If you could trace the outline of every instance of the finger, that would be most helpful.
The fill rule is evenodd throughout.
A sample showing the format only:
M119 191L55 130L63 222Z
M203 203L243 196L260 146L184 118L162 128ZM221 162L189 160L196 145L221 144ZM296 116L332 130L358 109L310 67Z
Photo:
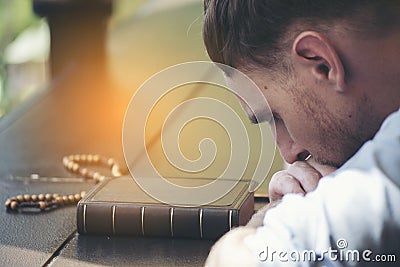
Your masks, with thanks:
M269 184L269 197L271 201L276 201L281 199L285 194L294 193L299 193L304 195L305 193L299 181L285 171L279 171L273 175Z
M323 175L308 163L309 162L303 161L297 161L288 167L287 172L292 176L296 178L300 183L305 192L310 192L314 190L317 186L319 181L322 176Z

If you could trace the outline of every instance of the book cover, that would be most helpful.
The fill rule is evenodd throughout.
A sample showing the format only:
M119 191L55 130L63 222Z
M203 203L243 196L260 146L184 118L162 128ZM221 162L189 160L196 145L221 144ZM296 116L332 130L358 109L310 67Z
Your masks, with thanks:
M241 225L245 225L250 219L254 212L254 195L248 191L249 181L239 181L231 191L219 199L207 205L196 207L184 207L172 206L158 201L145 193L129 175L107 180L94 187L78 204L77 211L77 225L79 234L92 234L112 236L114 235L133 236L208 239L217 239L232 228ZM209 179L189 178L175 178L180 183L189 184L210 181Z

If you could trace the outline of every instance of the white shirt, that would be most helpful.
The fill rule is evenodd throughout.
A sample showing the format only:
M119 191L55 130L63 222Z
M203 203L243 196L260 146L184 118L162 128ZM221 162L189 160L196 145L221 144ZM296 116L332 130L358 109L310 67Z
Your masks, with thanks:
M261 266L366 266L370 264L376 266L387 265L400 266L400 111L397 111L386 119L381 128L372 140L365 143L359 151L344 165L332 175L322 178L316 190L304 196L292 194L286 195L280 204L266 213L263 226L258 228L255 234L247 237L244 242L256 256Z

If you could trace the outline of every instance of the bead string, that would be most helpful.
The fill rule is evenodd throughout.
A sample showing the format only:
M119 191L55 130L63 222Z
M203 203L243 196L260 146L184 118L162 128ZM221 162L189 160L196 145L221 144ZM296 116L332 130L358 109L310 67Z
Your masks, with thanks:
M51 194L50 193L44 194L28 194L12 197L6 200L5 205L8 211L16 211L26 209L38 209L42 211L66 205L76 204L86 195L86 191L81 191L80 193L65 195L61 195L57 193ZM85 178L94 180L96 184L106 179L106 177L99 172L94 171L80 165L82 163L89 165L105 166L110 168L113 177L118 177L122 175L122 173L119 165L113 158L109 158L95 154L77 154L75 155L65 156L62 161L65 168L69 171L80 175Z
M121 170L119 165L113 158L109 158L95 154L96 155L88 154L80 154L82 155L76 154L78 155L72 155L63 157L63 164L70 172L79 174L84 177L89 179L93 179L97 183L103 181L106 177L100 173L88 169L84 167L81 167L79 163L85 163L89 165L91 164L96 165L101 165L109 167L111 169L111 173L113 177L117 177L121 176Z

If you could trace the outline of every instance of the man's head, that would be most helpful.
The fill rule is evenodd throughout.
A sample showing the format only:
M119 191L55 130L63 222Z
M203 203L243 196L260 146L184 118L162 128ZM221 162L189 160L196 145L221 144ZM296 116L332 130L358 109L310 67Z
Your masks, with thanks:
M339 167L357 151L360 146L375 134L385 117L399 107L400 103L400 1L396 0L379 1L373 0L340 0L326 1L304 0L205 0L205 21L203 33L206 47L211 60L232 66L247 74L259 87L267 99L274 115L277 132L276 139L282 155L287 162L292 163L297 160L302 160L310 153L321 163ZM236 77L229 77L232 85ZM237 88L234 90L245 90L245 88Z

